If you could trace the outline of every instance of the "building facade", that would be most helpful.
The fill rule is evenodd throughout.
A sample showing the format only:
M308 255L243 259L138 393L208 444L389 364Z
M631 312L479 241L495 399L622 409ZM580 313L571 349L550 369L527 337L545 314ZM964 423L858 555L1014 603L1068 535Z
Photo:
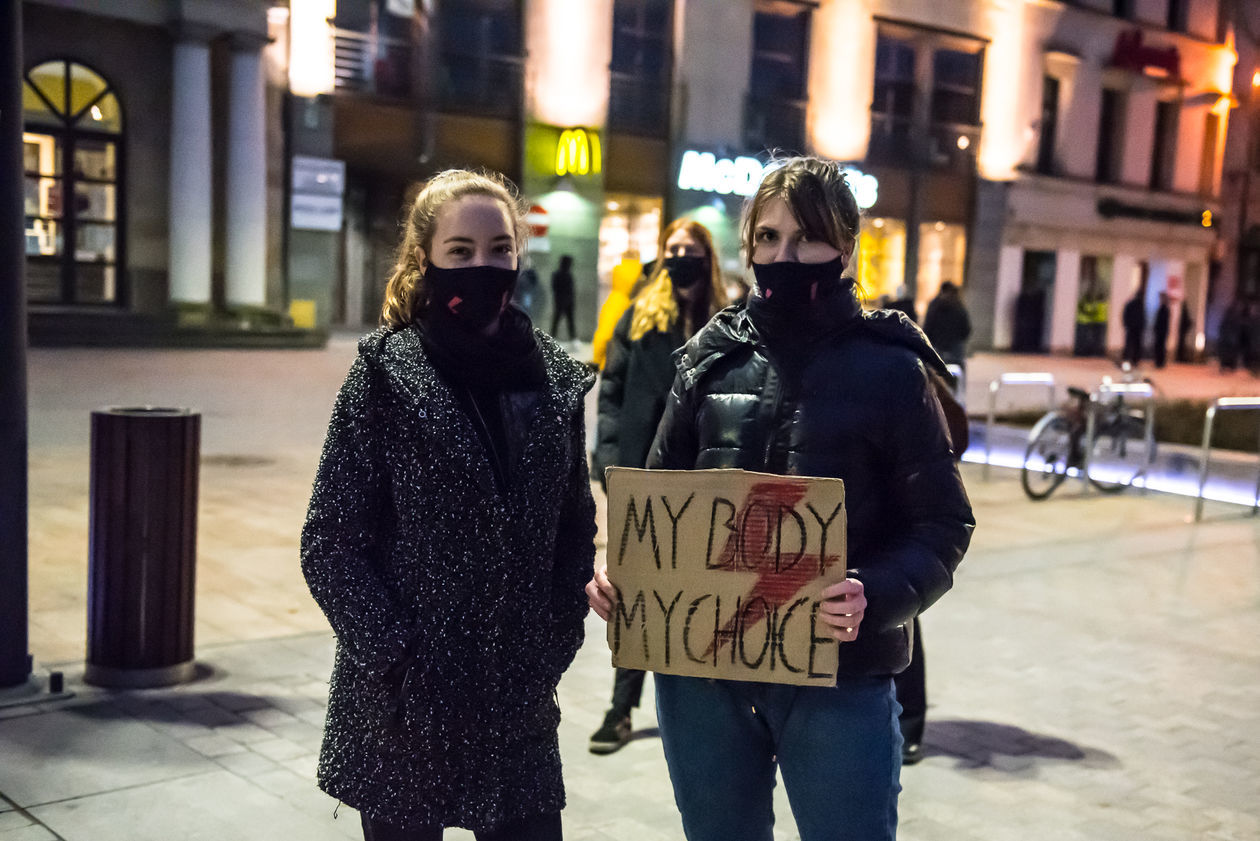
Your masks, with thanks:
M177 327L205 328L217 313L240 322L280 324L271 314L284 293L279 205L285 162L277 115L283 81L268 77L277 65L266 56L269 40L266 5L252 0L210 0L169 4L122 1L105 5L85 2L24 2L24 161L27 285L32 339L52 343L157 340Z
M577 334L589 338L613 267L626 258L654 259L659 230L673 217L691 215L713 230L728 274L747 275L738 247L739 210L773 153L808 152L844 163L864 211L854 271L869 302L909 298L920 315L945 280L961 286L975 325L973 347L1096 354L1119 348L1121 306L1136 293L1152 312L1162 290L1189 313L1198 349L1208 340L1227 252L1249 241L1221 188L1230 113L1251 99L1233 94L1242 71L1233 22L1216 0L290 0L191 0L171 5L120 2L103 21L100 3L28 2L27 61L33 90L65 77L62 112L50 96L32 99L28 164L28 264L33 304L64 314L94 307L133 313L261 308L310 328L375 323L407 201L427 178L450 166L479 166L501 171L518 184L531 207L530 261L543 287L531 305L537 323L552 327L548 279L563 254L574 258ZM85 194L62 218L53 200L69 176ZM54 144L64 135L76 149L116 149L112 168ZM84 245L73 254L55 245L67 232ZM57 154L97 169L54 168ZM121 33L113 40L91 38L97 25ZM91 104L80 81L98 76ZM1225 187L1247 195L1242 178L1230 177Z

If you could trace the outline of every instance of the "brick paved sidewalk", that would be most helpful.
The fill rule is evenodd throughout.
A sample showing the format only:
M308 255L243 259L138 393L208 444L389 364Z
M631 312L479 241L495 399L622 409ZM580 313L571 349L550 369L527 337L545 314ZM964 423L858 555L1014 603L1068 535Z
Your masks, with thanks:
M1011 471L998 470L989 483L969 464L964 469L981 524L954 591L924 617L931 703L925 762L903 772L901 839L927 841L1002 839L1079 841L1260 838L1260 611L1260 522L1223 507L1198 527L1186 524L1184 500L1156 495L1082 498L1070 490L1039 506L1024 501ZM86 689L76 682L81 663L65 663L75 699L0 712L0 841L295 838L357 838L357 816L316 791L312 780L331 653L330 634L318 632L199 647L204 678L174 689L122 692ZM599 621L590 619L587 643L561 685L561 735L569 794L565 835L572 841L651 841L682 838L649 708L635 717L640 736L618 754L596 758L585 751L586 738L602 717L612 679ZM797 837L780 786L776 840ZM281 601L301 597L269 578L257 587ZM469 833L450 831L447 838L470 839Z

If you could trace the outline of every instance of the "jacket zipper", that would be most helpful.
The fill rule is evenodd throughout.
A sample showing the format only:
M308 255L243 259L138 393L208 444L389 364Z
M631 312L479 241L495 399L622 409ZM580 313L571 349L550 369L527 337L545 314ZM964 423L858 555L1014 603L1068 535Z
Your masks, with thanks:
M763 455L762 467L765 472L774 472L771 468L771 458L777 432L777 418L781 409L782 397L782 375L775 367L771 359L767 355L767 367L770 377L774 378L772 408L767 421L763 426L767 431Z
M492 470L497 481L498 489L501 494L506 495L507 480L506 467L501 461L501 457L496 446L494 439L474 396L471 389L465 388L477 421L483 433L490 456Z

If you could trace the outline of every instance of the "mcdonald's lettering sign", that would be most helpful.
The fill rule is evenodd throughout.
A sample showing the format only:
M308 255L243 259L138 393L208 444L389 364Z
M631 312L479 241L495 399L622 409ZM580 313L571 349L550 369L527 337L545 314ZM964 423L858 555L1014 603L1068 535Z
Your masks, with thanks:
M555 170L556 176L598 174L602 169L600 140L597 131L580 128L571 128L561 131L556 147Z

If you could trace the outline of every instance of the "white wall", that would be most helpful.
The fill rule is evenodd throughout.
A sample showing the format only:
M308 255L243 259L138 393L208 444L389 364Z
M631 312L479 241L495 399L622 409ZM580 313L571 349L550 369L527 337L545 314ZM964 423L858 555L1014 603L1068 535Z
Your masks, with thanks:
M1002 246L999 260L994 312L994 337L993 344L996 349L1009 349L1012 339L1012 334L1015 317L1015 303L1020 287L1024 249L1017 246Z
M1071 249L1060 249L1056 255L1056 269L1052 304L1050 310L1050 328L1049 347L1052 352L1069 352L1073 349L1075 342L1076 310L1079 290L1081 254L1079 250Z
M676 13L680 17L682 44L677 51L677 76L683 110L679 134L690 144L697 146L727 146L738 149L741 145L742 121L751 65L753 12L751 0L680 0Z

